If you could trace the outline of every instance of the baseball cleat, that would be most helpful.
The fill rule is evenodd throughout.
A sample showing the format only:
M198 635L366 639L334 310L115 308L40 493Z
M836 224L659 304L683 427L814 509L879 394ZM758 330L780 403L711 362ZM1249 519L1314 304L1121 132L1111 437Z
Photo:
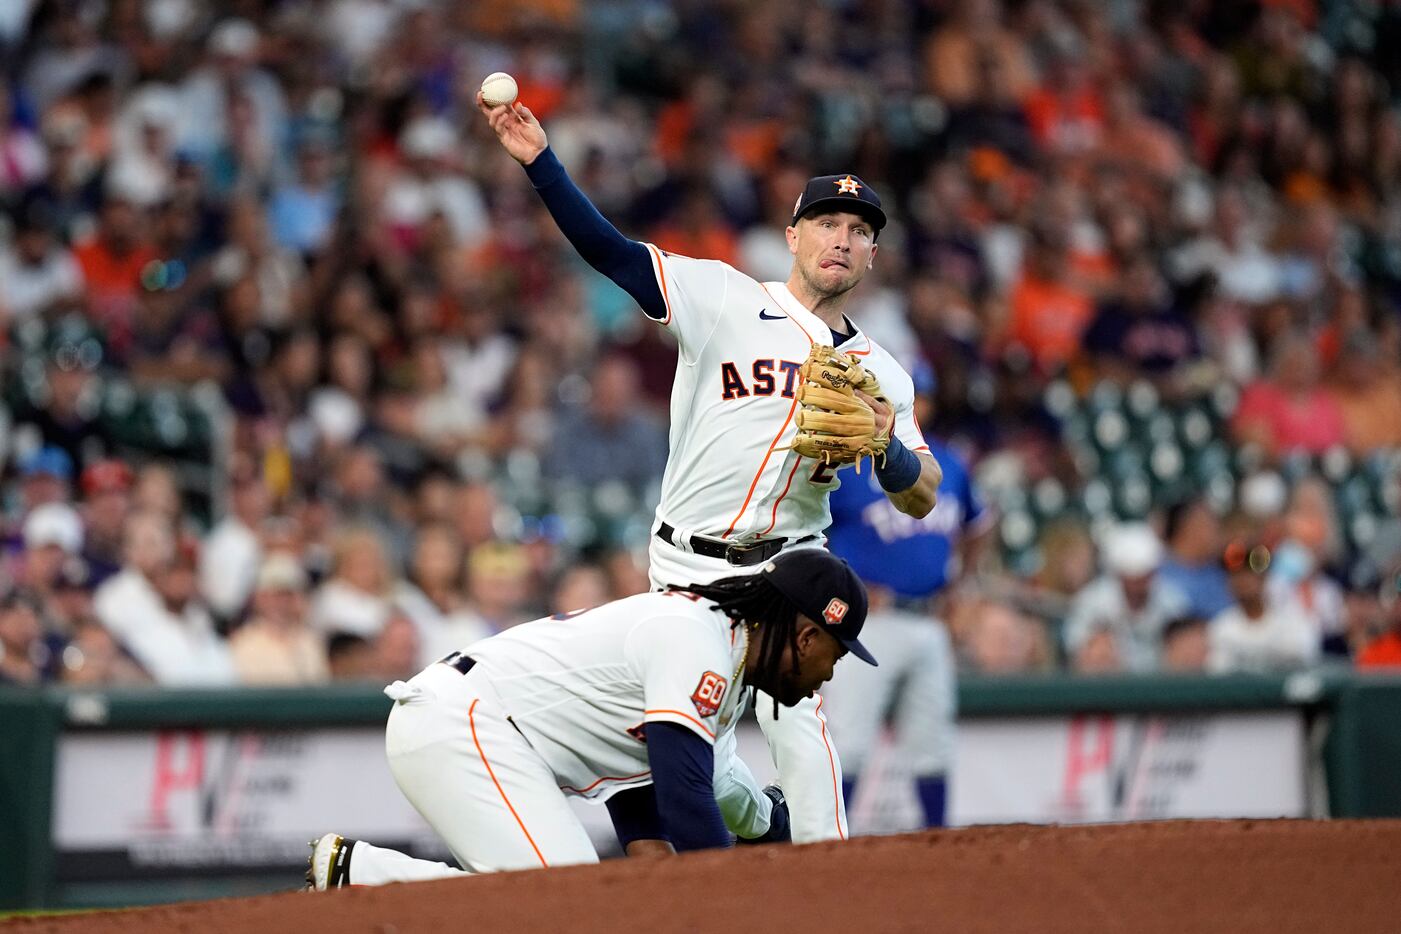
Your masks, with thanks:
M311 852L308 861L305 890L310 891L324 891L349 885L348 875L350 855L355 842L334 833L327 833L317 840L310 842Z

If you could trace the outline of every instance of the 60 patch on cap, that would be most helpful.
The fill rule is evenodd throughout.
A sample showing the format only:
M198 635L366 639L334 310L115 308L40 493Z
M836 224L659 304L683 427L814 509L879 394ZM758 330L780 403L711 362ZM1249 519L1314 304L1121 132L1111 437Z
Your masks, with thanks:
M802 548L781 553L768 563L760 573L807 617L819 625L845 646L852 654L874 666L877 661L858 639L867 614L867 595L864 585L845 561L827 551L817 548Z
M868 219L877 233L886 225L887 220L878 195L858 177L848 173L843 175L833 175L814 177L807 182L794 207L792 222L795 226L801 217L819 208L828 211L847 211L858 214Z

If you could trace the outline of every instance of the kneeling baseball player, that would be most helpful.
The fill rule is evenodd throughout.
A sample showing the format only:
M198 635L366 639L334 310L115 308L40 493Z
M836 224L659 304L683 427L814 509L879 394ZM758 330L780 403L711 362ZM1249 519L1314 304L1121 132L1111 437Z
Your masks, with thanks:
M858 640L868 608L864 586L844 561L820 549L780 553L757 573L617 600L594 609L537 620L484 640L385 690L396 701L387 722L386 750L390 769L405 796L447 843L461 870L328 833L314 843L307 882L310 889L440 878L462 874L596 862L599 857L565 796L576 795L606 804L623 848L631 855L730 846L731 832L748 842L788 839L787 807L778 791L763 792L736 753L735 726L756 688L788 708L813 695L848 651L874 666L875 660Z

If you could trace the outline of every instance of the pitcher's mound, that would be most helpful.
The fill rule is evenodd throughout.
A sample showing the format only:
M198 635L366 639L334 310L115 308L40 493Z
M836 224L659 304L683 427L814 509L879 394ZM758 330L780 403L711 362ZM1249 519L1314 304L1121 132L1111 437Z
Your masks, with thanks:
M436 882L175 905L127 912L11 921L0 929L37 934L197 932L435 934L478 932L597 934L754 931L777 932L1128 932L1267 934L1401 931L1401 821L1177 821L1093 827L1004 826L954 830L800 847L775 846Z

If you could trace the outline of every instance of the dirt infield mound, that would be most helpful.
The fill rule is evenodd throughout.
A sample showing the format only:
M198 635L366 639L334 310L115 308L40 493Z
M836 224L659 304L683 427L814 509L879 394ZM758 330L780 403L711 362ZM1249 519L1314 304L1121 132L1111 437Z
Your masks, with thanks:
M805 847L775 846L654 861L637 861L308 895L299 893L60 918L20 919L0 925L5 934L219 932L370 932L384 934L467 932L593 932L796 931L1119 932L1330 932L1401 931L1401 821L1185 822L1063 828L1016 826L965 829Z

